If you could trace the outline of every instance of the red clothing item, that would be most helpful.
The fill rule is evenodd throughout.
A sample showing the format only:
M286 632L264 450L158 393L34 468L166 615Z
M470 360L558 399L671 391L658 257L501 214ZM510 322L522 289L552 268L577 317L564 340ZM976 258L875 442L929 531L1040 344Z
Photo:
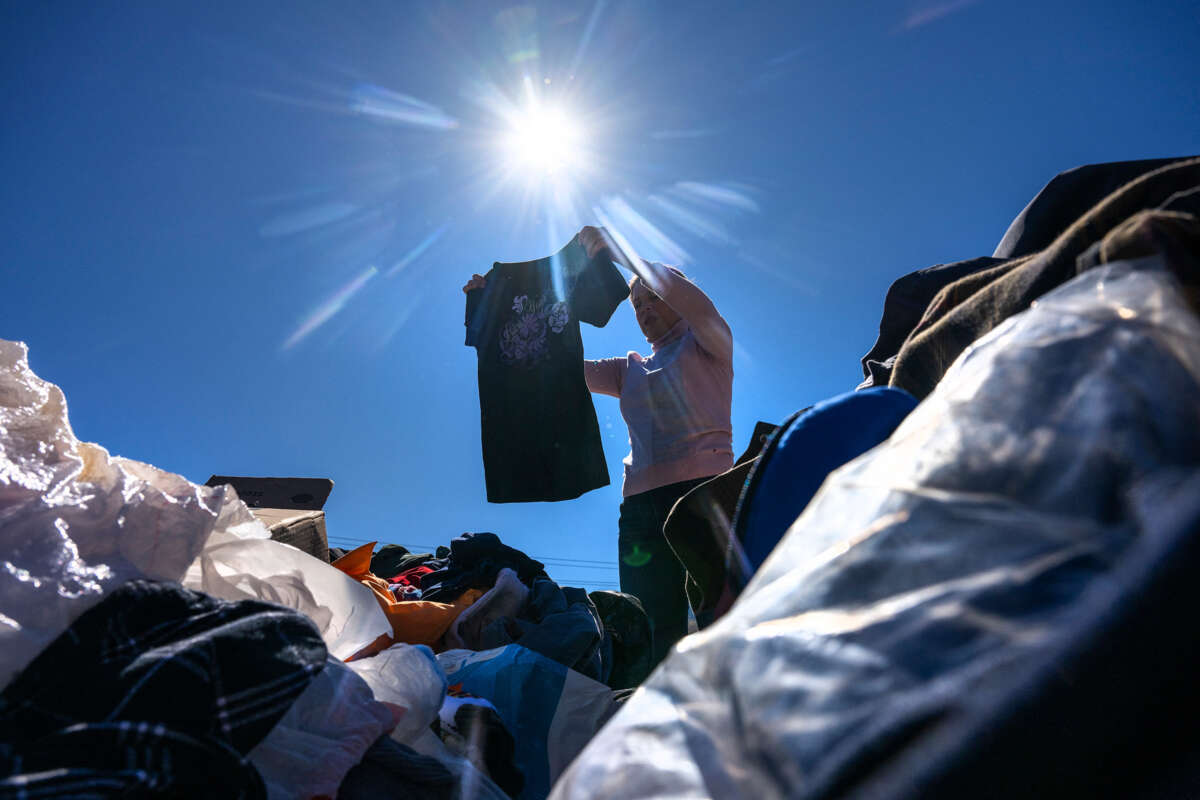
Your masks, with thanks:
M421 577L434 571L432 567L422 565L422 566L413 567L390 579L389 583L396 584L402 584L421 589Z
M392 641L413 644L425 644L437 650L446 631L462 612L485 593L479 589L469 589L450 604L425 601L399 601L392 595L387 582L368 571L375 542L370 542L337 559L332 565L371 589L393 628Z

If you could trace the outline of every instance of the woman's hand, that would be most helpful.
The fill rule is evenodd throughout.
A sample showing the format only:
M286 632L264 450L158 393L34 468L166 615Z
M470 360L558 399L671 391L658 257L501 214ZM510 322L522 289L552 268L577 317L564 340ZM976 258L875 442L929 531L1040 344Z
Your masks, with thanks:
M473 274L471 278L462 288L463 292L466 293L476 289L483 289L486 285L486 278L479 274Z
M580 230L578 237L586 252L588 258L592 258L605 249L611 250L611 239L604 228L598 228L590 226L585 226Z

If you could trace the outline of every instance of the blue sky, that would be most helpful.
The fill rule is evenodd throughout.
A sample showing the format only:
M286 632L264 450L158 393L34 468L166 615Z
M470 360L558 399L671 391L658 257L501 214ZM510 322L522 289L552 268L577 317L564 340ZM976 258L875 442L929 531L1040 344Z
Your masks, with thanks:
M626 434L615 399L595 398L613 484L569 503L490 505L484 501L474 351L463 346L463 281L493 263L546 256L583 225L609 219L648 257L680 263L715 300L735 334L734 447L741 451L756 420L773 420L857 385L890 281L913 269L991 253L1011 219L1055 172L1090 162L1200 153L1200 8L1189 2L1112 3L945 0L804 3L567 1L554 3L418 2L249 4L104 2L6 5L1 13L0 337L28 342L35 371L63 387L78 436L201 482L211 474L330 476L337 484L326 508L332 540L439 544L466 530L491 530L535 557L583 561L550 565L556 580L599 588L615 587L616 521ZM514 168L504 143L514 117L532 104L563 109L578 129L578 162L550 174ZM583 326L586 354L595 358L647 348L626 305L603 330Z

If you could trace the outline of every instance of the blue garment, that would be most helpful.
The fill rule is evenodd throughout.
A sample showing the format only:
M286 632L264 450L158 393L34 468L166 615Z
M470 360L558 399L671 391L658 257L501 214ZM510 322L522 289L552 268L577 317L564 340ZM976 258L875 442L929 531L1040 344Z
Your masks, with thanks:
M607 681L611 668L611 647L599 614L584 589L560 586L548 578L534 578L526 603L519 617L504 616L494 620L484 627L472 649L489 650L516 643L600 682Z
M747 579L762 563L808 503L829 473L886 440L899 424L919 402L907 392L889 387L875 387L837 396L795 414L778 429L766 446L751 476L734 520L735 541L742 542Z
M567 666L513 643L500 649L471 653L461 650L451 650L439 655L439 660L452 686L461 691L490 702L513 737L515 745L514 764L524 777L524 790L516 796L521 800L541 800L549 794L552 781L549 753L549 740L569 672Z

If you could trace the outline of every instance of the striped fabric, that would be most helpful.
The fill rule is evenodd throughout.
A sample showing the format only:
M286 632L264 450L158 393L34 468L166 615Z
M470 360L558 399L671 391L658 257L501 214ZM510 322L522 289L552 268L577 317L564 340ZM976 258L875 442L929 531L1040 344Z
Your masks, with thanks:
M181 792L189 796L264 797L261 779L244 757L271 729L324 665L327 650L312 621L294 611L259 601L226 602L172 584L137 581L126 584L81 617L0 694L0 775L0 795L20 797L110 797L129 793Z

